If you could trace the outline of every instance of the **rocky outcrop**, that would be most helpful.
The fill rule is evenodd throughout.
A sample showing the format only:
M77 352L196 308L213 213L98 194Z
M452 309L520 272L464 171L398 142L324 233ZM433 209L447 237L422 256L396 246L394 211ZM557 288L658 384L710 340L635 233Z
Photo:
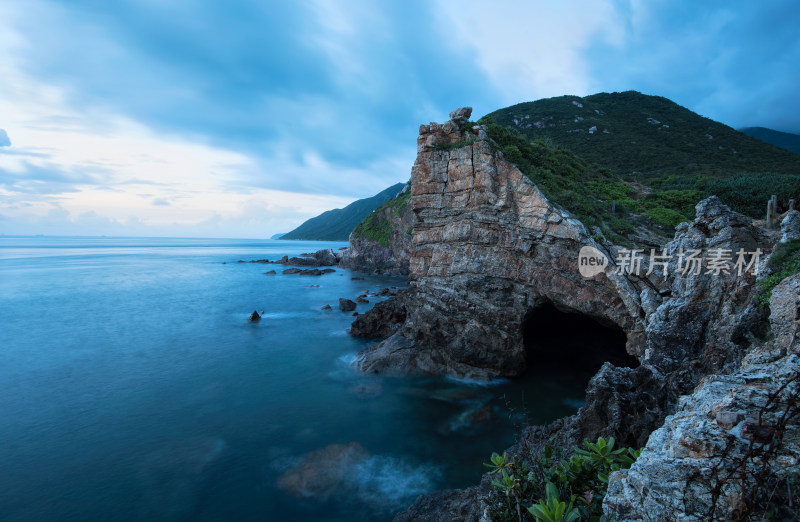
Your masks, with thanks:
M409 204L411 191L409 182L396 197L379 207L354 229L349 238L349 247L342 252L340 266L362 272L407 275L409 271L409 264L414 216Z
M291 257L285 256L279 260L274 263L294 266L315 267L335 266L341 259L341 255L335 252L331 249L323 249L313 253L305 253L298 257Z
M407 315L405 303L407 292L401 292L397 297L376 303L369 313L362 315L352 323L349 333L355 337L374 338L387 338L396 332L405 322Z
M468 111L460 111L444 124L421 125L417 157L412 172L410 206L415 218L409 265L411 289L402 297L406 319L399 327L388 305L365 314L356 330L392 335L359 353L355 364L361 371L394 374L445 374L477 379L519 375L536 360L528 358L523 331L529 317L546 306L587 317L625 333L626 351L641 363L637 368L618 368L606 363L589 383L586 404L573 416L547 426L527 428L520 439L527 452L550 439L567 448L577 445L585 438L614 437L622 444L639 447L675 408L681 395L691 392L704 376L736 369L754 338L765 335L765 310L754 303L756 274L763 264L752 252L769 252L771 242L748 218L732 211L713 196L697 204L695 221L681 225L664 249L638 253L598 244L569 212L550 202L528 178L496 151L482 127L467 124ZM586 246L607 265L591 277L581 275L578 256ZM429 500L424 496L408 512L415 513ZM691 265L687 259L699 252L699 265ZM641 256L637 264L625 261L632 256Z
M793 210L786 213L786 214L781 222L781 230L782 234L781 241L783 243L800 238L800 212Z
M800 396L800 364L798 334L800 323L800 274L785 280L774 289L770 302L773 339L757 347L745 357L739 369L731 374L708 376L692 394L681 398L678 408L650 437L641 455L631 469L612 474L604 504L606 514L620 520L707 520L713 514L720 519L736 519L742 509L757 510L772 497L772 506L788 506L791 500L797 504L797 493L786 487L787 477L797 474L800 451L800 420L797 401ZM764 491L759 491L757 483L761 472ZM716 487L718 499L714 501Z
M349 299L343 298L339 298L339 310L346 312L355 310L357 306L355 302Z
M640 274L627 273L620 264L621 248L608 250L595 242L581 223L568 212L548 201L539 189L495 149L481 126L469 126L462 115L469 111L454 112L455 121L420 126L417 158L412 170L410 207L415 215L409 277L412 289L406 322L395 335L404 339L387 340L391 349L375 345L359 353L357 368L369 372L449 374L473 378L520 375L528 366L522 331L526 316L548 302L563 311L581 314L626 332L627 352L666 376L678 393L687 391L703 373L737 359L731 344L741 346L758 328L760 314L751 302L754 274L706 274L705 265L699 273L685 276L654 270L648 276L648 259L643 260ZM681 249L750 251L767 241L747 218L732 212L714 197L698 204L696 222L679 227L674 241L667 245L667 254L677 258ZM579 251L587 245L609 260L610 267L591 278L583 277L578 270ZM678 271L675 260L669 270Z

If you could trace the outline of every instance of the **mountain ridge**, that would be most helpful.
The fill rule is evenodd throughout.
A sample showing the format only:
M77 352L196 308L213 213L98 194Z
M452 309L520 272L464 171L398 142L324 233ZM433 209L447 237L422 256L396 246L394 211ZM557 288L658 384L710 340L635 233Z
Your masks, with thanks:
M352 231L372 212L379 206L395 197L404 187L406 183L398 183L371 197L357 200L341 209L333 209L309 219L293 230L283 235L280 239L289 240L313 240L336 241L347 241Z

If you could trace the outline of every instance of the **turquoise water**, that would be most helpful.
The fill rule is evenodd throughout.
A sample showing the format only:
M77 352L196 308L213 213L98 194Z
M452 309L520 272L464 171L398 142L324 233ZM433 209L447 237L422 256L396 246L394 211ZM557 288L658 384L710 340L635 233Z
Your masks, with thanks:
M240 259L273 259L345 244L295 241L136 238L0 238L0 519L7 521L104 520L387 520L425 491L475 484L491 451L507 448L521 422L545 422L574 411L582 396L584 382L547 373L485 387L443 379L402 379L360 375L347 364L367 342L346 335L353 316L337 310L338 299L405 284L404 279L356 274L343 269L318 277L281 275L282 266L235 262ZM355 442L361 445L357 457L338 466L313 465L303 459L309 452ZM301 487L279 486L279 477L294 470L308 482ZM260 323L246 322L253 309L265 312ZM357 309L362 312L381 298L372 297ZM335 308L331 313L319 310L326 303ZM263 274L276 267L278 275Z

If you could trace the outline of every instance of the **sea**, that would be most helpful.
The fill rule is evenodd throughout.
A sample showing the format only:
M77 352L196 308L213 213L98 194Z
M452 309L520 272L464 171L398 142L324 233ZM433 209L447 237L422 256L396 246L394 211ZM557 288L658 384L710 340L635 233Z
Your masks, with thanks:
M502 452L525 424L548 422L576 411L584 395L586 381L534 368L521 378L482 383L442 378L403 378L361 374L350 366L358 351L375 341L349 336L353 315L338 309L338 299L366 295L370 302L357 305L360 314L386 297L375 294L408 286L405 278L362 274L339 268L320 277L282 274L286 266L248 262L347 246L340 242L224 239L0 236L0 521L372 521L389 520L423 493L477 484L493 451ZM253 310L263 315L259 322L247 321Z

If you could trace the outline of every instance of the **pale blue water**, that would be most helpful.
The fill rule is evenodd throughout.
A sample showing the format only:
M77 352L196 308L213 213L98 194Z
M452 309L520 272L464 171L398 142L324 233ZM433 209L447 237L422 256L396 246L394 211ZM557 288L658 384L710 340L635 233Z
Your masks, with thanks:
M121 520L385 520L411 503L417 495L437 489L470 485L478 481L488 456L512 443L525 406L529 422L545 422L573 412L585 383L542 374L485 388L441 379L401 379L359 375L346 364L367 342L345 334L354 317L337 309L338 297L356 298L362 291L405 285L404 279L372 276L352 281L355 274L343 269L317 278L280 274L281 266L235 262L240 259L273 259L345 244L295 241L108 238L0 238L0 519L6 521ZM356 441L369 453L322 494L314 490L299 498L277 486L277 478L301 461L307 452ZM245 319L254 309L265 311L263 320L253 325ZM333 313L319 310L325 303L334 307ZM263 275L274 267L279 275Z

